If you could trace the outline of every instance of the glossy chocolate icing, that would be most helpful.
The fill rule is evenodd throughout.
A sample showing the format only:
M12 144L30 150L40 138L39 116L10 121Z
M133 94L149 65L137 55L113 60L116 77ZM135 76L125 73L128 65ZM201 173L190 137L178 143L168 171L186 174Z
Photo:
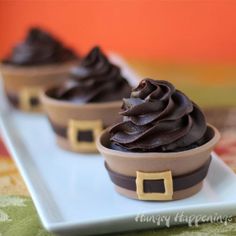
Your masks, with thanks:
M99 47L95 47L90 51L86 57L82 59L78 66L74 67L71 72L71 78L49 94L56 99L64 100L80 104L88 103L95 102L93 103L116 101L120 100L124 97L128 97L130 93L131 89L129 85L122 75L120 69L116 66L110 63Z
M22 66L28 66L41 65L50 64L61 63L76 59L77 57L74 52L70 49L63 46L61 42L48 33L43 31L38 28L31 28L26 36L25 40L14 47L9 57L3 60L3 64L8 64Z
M207 136L207 127L204 115L198 106L194 103L184 94L178 90L170 83L166 81L147 79L145 79L140 82L139 86L132 91L130 98L123 100L123 103L121 115L123 115L123 122L115 125L110 129L111 139L111 147L114 149L126 151L147 152L172 152L190 149L201 145L206 142Z

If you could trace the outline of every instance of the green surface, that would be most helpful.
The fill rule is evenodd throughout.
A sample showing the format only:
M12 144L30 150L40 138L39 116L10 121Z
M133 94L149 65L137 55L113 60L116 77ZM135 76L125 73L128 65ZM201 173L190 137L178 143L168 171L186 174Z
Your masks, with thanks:
M44 230L41 225L33 204L30 198L11 196L0 196L0 236L47 236L51 235Z
M42 227L33 204L31 199L26 197L10 196L0 196L0 236L52 236L52 234L46 232ZM202 224L197 227L179 226L170 228L166 228L155 230L142 231L129 233L115 234L116 235L131 236L136 235L145 236L162 235L160 236L171 235L185 236L190 235L196 236L207 235L236 235L236 218L232 218L232 221L227 223L227 226L222 223L214 223Z

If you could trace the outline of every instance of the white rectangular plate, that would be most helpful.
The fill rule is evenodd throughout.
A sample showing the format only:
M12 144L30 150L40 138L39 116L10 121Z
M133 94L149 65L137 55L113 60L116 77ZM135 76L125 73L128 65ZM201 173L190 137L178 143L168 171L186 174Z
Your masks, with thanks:
M1 112L0 120L1 133L26 183L34 202L42 222L46 229L57 233L70 235L77 234L99 234L137 229L152 228L160 226L151 222L142 223L135 220L138 214L151 215L159 216L157 215L173 216L178 212L187 215L199 214L204 215L222 214L230 216L236 214L236 175L213 153L213 160L203 188L199 193L192 197L182 200L162 203L154 202L144 202L128 199L116 193L104 167L103 158L99 155L92 155L76 154L65 151L56 146L54 136L45 115L23 113L12 109L7 104L1 90L0 105ZM130 77L134 76L133 72L126 66L125 71ZM177 224L182 222L176 222L171 217L171 224ZM118 57L115 59L121 62ZM166 224L163 221L161 225Z

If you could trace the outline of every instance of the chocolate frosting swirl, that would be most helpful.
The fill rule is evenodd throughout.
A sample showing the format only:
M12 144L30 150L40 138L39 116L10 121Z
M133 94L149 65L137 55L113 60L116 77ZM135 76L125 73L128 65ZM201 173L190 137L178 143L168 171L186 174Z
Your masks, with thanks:
M147 79L145 79L140 82L139 86L132 91L130 98L123 100L123 103L121 115L123 115L123 122L115 125L110 129L111 139L111 147L118 150L144 152L172 152L185 150L196 147L203 144L206 140L205 135L207 127L204 115L197 105L190 100L187 96L178 90L170 83L166 81Z
M54 92L53 97L57 99L70 101L75 102L79 104L94 102L104 102L121 100L124 97L128 97L130 93L131 89L129 85L126 81L121 74L120 68L110 63L107 57L103 53L99 47L95 47L90 51L86 57L82 59L80 63L76 67L72 69L71 78L63 84Z
M3 63L22 66L44 65L47 64L60 63L76 59L77 57L75 53L70 49L63 46L61 42L49 34L50 33L45 32L38 28L33 28L29 30L29 31L24 41L15 46L12 51L9 57L3 60Z

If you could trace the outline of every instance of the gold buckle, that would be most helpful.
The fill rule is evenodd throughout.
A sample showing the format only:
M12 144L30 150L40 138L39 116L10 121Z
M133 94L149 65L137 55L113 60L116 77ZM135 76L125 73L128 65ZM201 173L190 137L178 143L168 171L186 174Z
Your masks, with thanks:
M137 171L136 174L136 192L138 196L138 199L143 200L161 200L159 201L166 200L172 200L173 194L173 183L171 171L158 172L154 173L149 173ZM165 192L163 193L145 193L144 190L144 180L160 180L163 179L164 183Z
M70 144L73 149L73 150L77 151L86 152L93 152L97 151L97 150L95 142L96 138L98 137L102 130L102 122L99 120L90 121L78 120L69 120L69 123L67 133ZM88 131L86 130L91 130L93 135L93 142L79 141L77 137L77 136L80 131Z
M32 87L25 87L20 91L19 100L19 104L21 109L27 111L33 111L40 110L41 107L40 104L34 105L31 104L31 99L34 98L39 99L40 88Z

